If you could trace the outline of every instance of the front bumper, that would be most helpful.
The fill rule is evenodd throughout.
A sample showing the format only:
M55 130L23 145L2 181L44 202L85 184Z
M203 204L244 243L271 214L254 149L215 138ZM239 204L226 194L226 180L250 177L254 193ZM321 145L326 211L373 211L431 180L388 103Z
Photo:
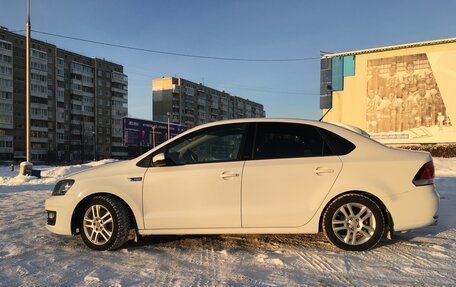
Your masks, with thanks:
M45 201L45 208L48 213L48 224L46 224L46 228L50 231L57 234L66 235L72 235L71 228L71 221L73 213L75 206L74 202L71 196L65 195L63 196L53 196L49 198ZM50 220L49 216L49 212L55 212L55 218Z
M415 187L413 190L408 192L397 195L389 199L385 204L391 214L394 224L394 231L400 231L418 228L437 224L439 204L439 196L435 189L434 185Z

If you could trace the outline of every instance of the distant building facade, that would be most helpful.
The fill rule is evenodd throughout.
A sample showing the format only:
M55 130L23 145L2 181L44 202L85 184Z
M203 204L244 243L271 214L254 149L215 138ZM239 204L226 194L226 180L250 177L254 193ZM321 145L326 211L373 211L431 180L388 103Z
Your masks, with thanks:
M215 121L242 118L258 118L265 117L265 111L263 105L255 102L228 94L228 93L180 78L170 77L157 78L152 80L153 102L153 119L157 121L166 122L168 111L170 114L170 121L178 124L185 125L188 129L201 124Z
M122 142L122 118L128 114L128 77L123 72L123 66L104 60L85 56L61 49L52 44L36 40L31 40L31 156L33 161L55 161L66 162L107 158L126 158L128 154ZM26 60L25 37L4 29L0 29L0 160L25 160L26 135L25 128L26 117L25 112L25 91Z

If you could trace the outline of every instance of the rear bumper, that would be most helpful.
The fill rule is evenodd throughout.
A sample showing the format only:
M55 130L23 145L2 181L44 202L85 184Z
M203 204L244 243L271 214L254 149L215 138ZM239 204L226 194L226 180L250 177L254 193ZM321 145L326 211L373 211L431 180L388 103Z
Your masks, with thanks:
M385 203L392 217L394 224L394 231L400 231L423 227L437 224L439 204L439 196L435 189L434 185L423 186L417 187L411 191L394 196L387 201Z
M51 221L48 217L48 222L45 227L50 231L57 234L66 235L72 235L71 228L71 222L73 211L75 207L72 201L70 196L65 195L63 196L53 196L49 198L45 201L45 208L47 212L55 212L55 218Z

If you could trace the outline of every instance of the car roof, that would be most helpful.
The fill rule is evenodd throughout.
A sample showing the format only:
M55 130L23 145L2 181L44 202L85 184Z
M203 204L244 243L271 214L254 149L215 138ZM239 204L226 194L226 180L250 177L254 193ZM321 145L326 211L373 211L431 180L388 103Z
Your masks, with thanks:
M349 130L349 131L359 135L364 135L356 130L352 128L348 128L347 126L339 125L335 123L322 121L305 119L289 118L243 118L241 119L234 119L218 121L202 124L192 128L184 132L187 133L204 128L214 126L222 125L226 124L245 123L259 123L263 122L282 123L290 123L307 124L315 126L329 128L329 129L338 131L343 130Z
M263 122L274 122L293 123L312 124L319 123L319 121L313 120L304 119L290 118L241 118L243 119L238 119L224 120L207 123L200 125L199 125L194 128L201 128L226 124L235 123L242 123Z

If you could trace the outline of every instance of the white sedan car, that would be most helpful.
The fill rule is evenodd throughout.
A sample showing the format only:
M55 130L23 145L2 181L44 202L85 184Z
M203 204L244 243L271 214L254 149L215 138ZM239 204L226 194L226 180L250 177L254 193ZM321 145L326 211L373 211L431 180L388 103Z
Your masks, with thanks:
M342 249L358 251L373 248L385 234L436 224L439 198L434 186L434 169L431 154L390 148L348 129L328 123L304 120L272 119L246 119L219 122L202 125L183 133L135 159L112 164L71 175L57 183L52 194L45 204L48 215L47 228L54 233L66 235L80 234L86 245L95 250L111 250L121 247L132 235L181 234L225 234L232 233L267 234L316 233L323 231L333 244Z

